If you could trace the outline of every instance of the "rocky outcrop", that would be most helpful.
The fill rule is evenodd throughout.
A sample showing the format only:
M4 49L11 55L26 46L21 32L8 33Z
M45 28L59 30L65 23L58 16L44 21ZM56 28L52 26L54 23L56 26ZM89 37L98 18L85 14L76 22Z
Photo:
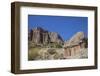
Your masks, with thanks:
M60 35L59 35L55 32L49 32L50 41L53 42L55 42L59 44L63 44L63 41Z
M49 31L42 29L44 28L39 27L35 27L37 28L34 28L31 30L30 31L28 34L29 41L31 41L36 44L45 44L54 43L63 44L63 41L60 35L54 32L47 32Z
M64 43L64 47L69 47L77 45L82 42L85 38L84 33L82 32L77 32L72 38Z
M76 58L80 57L81 55L81 53L84 52L80 50L87 48L87 38L85 37L83 32L77 32L72 38L64 43L65 57L66 58ZM77 57L75 57L75 56L76 56ZM80 55L80 56L79 56L79 55Z
M29 45L28 50L29 48L29 54L28 56L29 60L46 60L61 59L75 59L88 58L88 51L87 44L88 46L87 41L87 39L84 34L83 32L78 32L68 40L64 42L58 33L54 32L50 32L40 27L35 27L37 28L34 28L28 32L28 36L29 42L28 47ZM42 44L42 48L41 46ZM45 46L46 44L46 48Z

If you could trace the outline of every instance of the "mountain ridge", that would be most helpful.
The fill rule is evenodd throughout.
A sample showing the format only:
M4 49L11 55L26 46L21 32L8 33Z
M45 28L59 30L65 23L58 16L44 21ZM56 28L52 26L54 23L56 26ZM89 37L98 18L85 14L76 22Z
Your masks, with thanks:
M44 29L40 27L36 27L32 29L28 32L28 40L33 42L37 44L43 44L54 43L63 44L64 42L62 38L58 33L54 32L49 32L49 31Z

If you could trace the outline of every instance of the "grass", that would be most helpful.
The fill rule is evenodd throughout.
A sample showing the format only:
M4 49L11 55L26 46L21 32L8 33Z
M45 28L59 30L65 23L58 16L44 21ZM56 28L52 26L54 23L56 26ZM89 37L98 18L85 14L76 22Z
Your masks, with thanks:
M41 48L36 48L38 47L34 48L30 48L28 51L28 60L36 60L34 59L38 56L38 52L39 52Z

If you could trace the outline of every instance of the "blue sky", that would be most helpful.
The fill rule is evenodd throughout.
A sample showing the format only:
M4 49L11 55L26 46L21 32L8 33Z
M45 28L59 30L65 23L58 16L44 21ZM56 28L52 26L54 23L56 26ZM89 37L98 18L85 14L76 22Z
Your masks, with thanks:
M71 38L74 34L80 31L84 32L87 37L88 33L88 17L81 17L67 16L57 16L43 15L28 15L28 28L31 29L37 27L41 27L51 32L56 32L64 39L62 40L67 40Z

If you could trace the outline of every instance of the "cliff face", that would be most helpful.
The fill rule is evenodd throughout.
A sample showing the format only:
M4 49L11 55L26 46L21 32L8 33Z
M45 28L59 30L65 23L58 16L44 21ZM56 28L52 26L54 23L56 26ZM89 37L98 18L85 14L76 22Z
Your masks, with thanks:
M87 38L85 37L83 32L77 32L74 36L71 37L73 38L71 38L67 41L64 43L65 54L64 52L65 56L64 54L65 58L87 58L88 56L87 57L88 52L87 54L88 50L87 49Z
M85 37L83 32L78 32L73 36L72 36L69 40L64 43L64 47L65 47L69 46L67 47L71 46L69 47L76 45L80 44L80 43L84 42Z
M63 44L63 41L60 35L55 32L49 32L50 41L53 42L55 42L59 44Z
M63 41L60 35L55 32L47 32L49 31L42 29L44 28L38 27L35 28L29 31L28 35L29 37L28 36L29 41L31 41L36 44L43 44L54 43L63 44Z
M88 58L88 51L87 44L88 46L87 37L86 39L83 32L78 32L72 36L69 40L65 41L63 41L63 40L59 34L55 32L50 32L40 27L35 27L37 28L34 28L28 32L29 45L27 46L29 46L28 49L29 50L28 53L30 55L28 55L29 60L45 60L60 59L75 59Z

